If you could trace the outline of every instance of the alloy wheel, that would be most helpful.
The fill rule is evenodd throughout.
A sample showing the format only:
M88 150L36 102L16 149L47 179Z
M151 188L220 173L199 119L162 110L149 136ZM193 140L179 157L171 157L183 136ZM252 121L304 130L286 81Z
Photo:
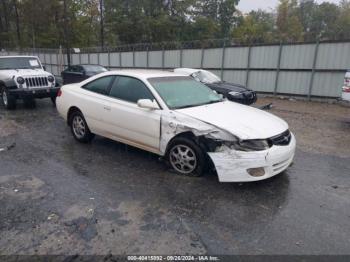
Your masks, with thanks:
M189 146L185 145L176 145L171 149L170 154L170 162L173 168L180 173L185 174L189 174L193 172L196 169L197 165L197 158L195 153Z
M3 90L2 95L3 104L6 106L8 105L8 99L7 94L5 90Z
M74 134L78 139L82 139L85 136L86 132L86 128L85 123L83 119L80 115L75 115L77 116L74 116L72 124L73 126L73 130Z

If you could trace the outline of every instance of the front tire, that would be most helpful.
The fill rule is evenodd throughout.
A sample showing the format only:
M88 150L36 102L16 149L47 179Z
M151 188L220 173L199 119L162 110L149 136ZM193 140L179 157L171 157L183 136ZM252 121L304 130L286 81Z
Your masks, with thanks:
M169 147L167 154L167 159L170 165L175 171L177 173L181 175L189 176L194 177L198 177L203 175L206 168L205 154L201 148L192 140L184 137L174 138Z
M71 131L73 135L76 140L82 143L89 143L94 138L94 134L92 134L90 130L82 113L78 111L74 111L70 117L70 121L69 122L71 129Z
M2 102L6 110L12 110L16 108L16 99L12 94L11 96L6 88L2 88L1 90Z

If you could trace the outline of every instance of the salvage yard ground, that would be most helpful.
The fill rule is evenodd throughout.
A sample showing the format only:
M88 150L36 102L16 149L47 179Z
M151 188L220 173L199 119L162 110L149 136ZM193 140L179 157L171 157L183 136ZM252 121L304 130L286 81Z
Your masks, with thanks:
M258 104L274 103L275 107L271 112L285 119L296 136L298 145L295 163L285 173L267 181L245 184L220 184L213 173L200 178L189 178L175 175L158 160L157 156L99 137L89 145L83 145L74 141L69 130L49 101L37 101L37 109L26 109L19 105L17 111L6 111L0 106L0 164L0 255L15 254L206 254L350 254L350 108L335 104L264 98Z

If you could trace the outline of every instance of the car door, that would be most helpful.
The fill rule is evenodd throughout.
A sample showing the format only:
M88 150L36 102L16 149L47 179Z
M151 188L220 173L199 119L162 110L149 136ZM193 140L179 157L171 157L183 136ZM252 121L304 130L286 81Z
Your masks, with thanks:
M153 110L141 108L137 105L137 101L141 99L155 99L148 87L140 80L132 77L124 76L117 76L111 87L109 95L109 105L104 114L104 121L108 127L109 133L121 141L159 154L160 136L160 128L161 110Z
M92 132L100 135L105 136L105 130L108 129L103 120L106 113L106 109L109 105L108 96L110 86L115 78L115 76L105 76L94 80L88 83L81 87L79 91L80 95L76 97L76 103L79 108L82 112L89 127Z

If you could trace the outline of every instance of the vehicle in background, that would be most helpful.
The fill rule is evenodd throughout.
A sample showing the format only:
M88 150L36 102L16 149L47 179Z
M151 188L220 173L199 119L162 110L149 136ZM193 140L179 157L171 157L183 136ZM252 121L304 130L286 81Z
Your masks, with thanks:
M45 69L42 65L38 57L34 56L0 56L0 91L2 103L7 110L16 109L16 99L23 99L25 105L32 107L35 105L35 98L51 98L54 104L59 89L56 85L55 77L50 73L45 71Z
M179 73L193 77L196 80L206 85L218 93L221 94L228 99L232 101L247 105L251 105L257 101L257 96L256 92L238 84L230 83L223 81L216 75L208 71L201 69L182 68L178 68L174 70L175 73Z
M344 100L350 102L350 71L348 71L345 76L344 81L344 85L342 89L342 100Z
M288 124L276 116L261 110L229 101L218 94L205 85L188 76L164 71L124 70L103 73L80 83L62 86L57 99L57 108L60 114L67 122L75 139L80 142L85 143L90 142L95 134L137 147L162 156L178 174L192 176L199 176L215 167L220 182L245 182L263 180L279 174L288 168L293 161L296 144L295 136L289 131Z
M68 68L61 72L61 75L63 80L63 84L66 84L77 83L85 80L92 76L108 71L106 68L100 65L95 65L84 64L80 65L72 65L68 67Z

